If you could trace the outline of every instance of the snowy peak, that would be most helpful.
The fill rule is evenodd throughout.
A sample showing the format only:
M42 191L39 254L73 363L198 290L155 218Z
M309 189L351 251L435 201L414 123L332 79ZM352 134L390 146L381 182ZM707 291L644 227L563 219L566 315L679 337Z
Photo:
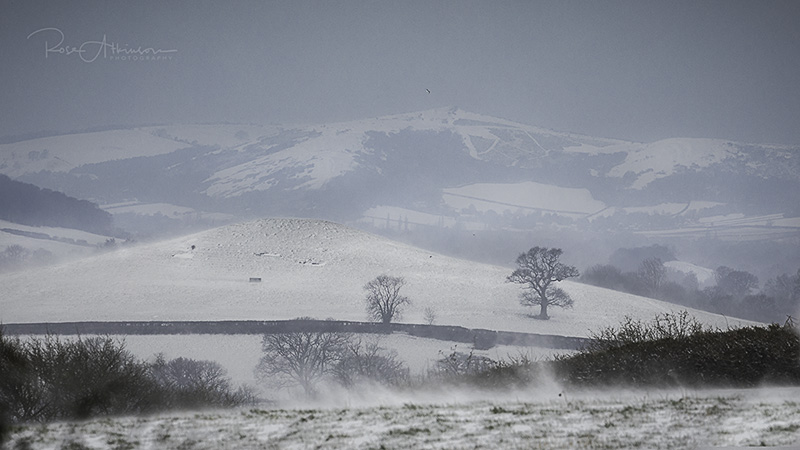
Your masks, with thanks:
M158 126L60 136L0 145L0 171L22 181L105 205L125 203L164 204L201 211L223 212L240 217L288 215L355 220L372 208L384 206L422 211L428 214L455 216L461 209L486 211L486 201L494 202L491 210L502 216L508 203L514 211L548 213L554 207L495 195L506 186L510 192L521 186L536 187L524 199L541 192L582 192L580 205L554 209L592 214L605 207L620 209L667 203L684 205L700 201L726 205L724 213L738 213L752 209L754 214L793 214L791 192L800 189L800 148L744 144L712 139L671 139L644 144L558 132L451 107L329 124L285 126L268 126L239 124ZM484 203L467 203L452 196L463 187ZM492 192L473 192L480 186L491 186Z

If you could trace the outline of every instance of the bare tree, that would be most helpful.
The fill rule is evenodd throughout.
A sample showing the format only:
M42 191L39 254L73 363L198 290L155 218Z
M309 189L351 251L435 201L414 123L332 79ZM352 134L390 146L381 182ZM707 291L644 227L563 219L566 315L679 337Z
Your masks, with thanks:
M496 362L487 357L479 355L474 355L474 350L470 350L469 354L458 351L457 346L453 346L449 354L445 355L442 351L438 352L444 357L436 361L435 367L429 371L429 375L443 378L477 374L478 373L485 372L491 368L496 366Z
M364 343L360 338L349 342L341 359L334 368L334 376L337 382L346 387L352 387L363 381L373 382L393 386L401 385L409 379L409 370L401 359L400 360L396 351L383 349L376 340Z
M162 400L172 407L229 406L234 406L250 403L255 403L256 397L252 389L244 386L235 391L231 388L231 382L227 375L227 371L218 363L213 361L197 360L180 357L169 361L166 360L163 354L158 354L155 361L150 367L150 375L162 389Z
M800 268L795 275L783 274L773 279L768 280L765 284L764 291L768 296L775 298L779 305L786 311L797 311L800 304Z
M6 247L4 251L0 252L0 269L7 265L10 268L14 268L14 266L19 266L25 263L30 254L27 249L19 245L15 244Z
M423 321L428 325L433 325L437 318L436 310L432 307L428 306L429 307L425 307L424 312Z
M264 353L256 368L256 376L262 381L277 387L289 387L295 385L301 386L307 396L315 396L317 383L333 371L334 366L340 361L349 341L349 335L343 333L327 332L297 332L293 333L265 334L262 340L262 349Z
M4 253L11 259L17 261L24 259L29 253L27 249L17 244L7 246Z
M401 277L394 277L383 274L369 282L363 287L367 292L366 303L366 307L369 317L380 321L384 324L388 324L394 319L399 318L403 307L410 304L410 300L406 297L399 294L400 289L405 285L405 280Z
M521 294L520 299L522 305L529 306L540 305L540 312L537 317L541 319L549 319L547 311L548 306L571 307L574 302L565 291L552 285L567 278L580 276L576 267L563 264L559 260L563 250L556 248L546 248L537 246L519 255L516 261L518 267L511 275L507 277L507 281L524 285L528 290Z
M661 259L656 257L645 259L640 265L638 271L638 275L651 295L656 293L664 284L666 280L666 269Z

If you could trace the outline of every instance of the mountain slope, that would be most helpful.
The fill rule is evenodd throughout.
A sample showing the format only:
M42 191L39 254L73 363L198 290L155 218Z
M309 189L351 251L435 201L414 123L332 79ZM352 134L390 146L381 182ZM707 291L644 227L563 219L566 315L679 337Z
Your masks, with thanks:
M112 216L95 205L87 201L69 197L61 193L12 180L7 176L0 174L0 219L21 224L36 226L46 226L72 228L95 233L113 233Z
M132 247L58 266L0 275L4 293L0 301L0 320L4 323L99 320L163 320L288 319L303 316L349 320L365 320L362 285L381 273L405 277L408 283L402 292L414 302L401 321L421 323L425 307L436 310L437 324L563 335L584 336L602 327L617 324L626 315L650 320L655 314L679 309L667 303L566 281L563 287L575 300L574 310L553 310L549 321L537 321L527 316L535 312L518 305L519 286L504 282L511 269L445 257L330 222L295 219L269 219L227 226L159 243ZM692 311L701 321L724 327L729 323L725 318L704 312ZM251 276L263 278L261 283L247 282Z
M790 218L800 214L794 195L800 188L800 148L794 147L746 144L720 140L675 138L652 143L635 143L553 131L451 108L440 109L331 124L283 126L233 125L169 125L51 137L0 145L0 171L17 179L104 204L166 204L206 213L227 213L242 219L267 216L315 217L347 222L356 220L375 207L401 208L457 218L479 212L483 214L536 216L530 221L546 226L553 220L540 215L559 215L559 226L586 227L586 220L607 231L677 228L695 224L704 216L740 213L750 216L777 215ZM655 211L664 203L680 205L679 213L656 213L657 218L622 213L630 208L651 208ZM488 226L515 227L514 219L477 218ZM681 211L690 204L714 205L699 210ZM604 221L594 221L605 207L621 214L602 214ZM518 202L520 188L527 192L525 202ZM781 234L797 235L796 226ZM454 193L473 198L454 200ZM545 195L547 202L529 200Z

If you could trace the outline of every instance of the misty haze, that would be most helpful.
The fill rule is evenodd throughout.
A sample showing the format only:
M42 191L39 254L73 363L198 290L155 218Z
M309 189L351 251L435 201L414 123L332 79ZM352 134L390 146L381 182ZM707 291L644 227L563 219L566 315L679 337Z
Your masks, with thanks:
M0 352L0 446L11 449L436 448L733 448L800 446L800 201L800 91L797 87L800 5L794 1L410 2L148 2L5 2L0 8Z

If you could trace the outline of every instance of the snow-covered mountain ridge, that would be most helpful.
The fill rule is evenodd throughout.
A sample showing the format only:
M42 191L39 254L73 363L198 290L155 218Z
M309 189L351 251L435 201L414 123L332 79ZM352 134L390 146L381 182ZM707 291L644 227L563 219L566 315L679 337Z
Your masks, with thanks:
M279 320L306 316L342 320L365 320L363 284L383 273L406 278L407 284L402 290L413 302L400 321L422 324L425 307L435 311L437 324L584 337L603 327L618 324L626 315L647 320L660 313L682 309L668 303L572 282L563 282L563 287L576 301L573 309L551 311L552 320L542 321L528 317L534 312L518 304L519 286L505 282L512 269L442 256L331 222L301 219L267 219L226 226L162 242L129 247L64 264L0 275L4 293L0 301L0 323L113 320ZM722 327L741 322L701 311L691 311L700 321ZM263 279L260 283L249 282L250 277Z
M747 144L721 140L677 138L651 143L637 143L557 132L452 108L439 109L330 124L283 126L237 125L167 125L49 137L0 145L0 172L30 183L103 204L167 204L202 212L228 213L240 218L285 215L354 221L372 208L386 206L454 217L473 207L479 211L564 214L573 219L593 217L606 208L656 207L661 204L714 204L718 213L781 214L791 218L799 214L792 192L800 188L800 148ZM518 203L520 186L551 186L539 190L531 188L529 197L549 196L547 202L527 200ZM459 189L467 190L474 201L453 200Z
M237 173L247 179L245 169L250 166L274 166L277 160L287 164L320 166L317 171L311 171L312 187L319 187L342 173L342 169L358 164L353 155L375 152L365 141L370 133L394 134L409 131L452 132L463 141L465 151L475 159L487 161L505 160L512 165L536 165L535 160L549 156L553 152L590 155L624 153L626 157L607 171L610 176L621 177L631 171L639 176L636 184L641 187L653 180L674 172L677 167L707 167L727 159L757 159L757 155L747 154L755 150L762 151L761 163L751 162L752 169L762 168L770 157L780 158L784 162L796 158L795 147L745 144L716 139L676 138L649 143L639 143L585 136L549 130L452 108L439 109L331 124L288 126L266 126L225 124L157 126L56 136L0 145L0 171L14 178L41 171L66 172L85 164L94 164L123 159L163 155L190 145L215 147L222 151L240 152L259 150L263 153L251 161L228 168L240 168L212 176L210 180L225 180ZM324 163L336 160L343 162L330 166ZM784 168L798 169L795 163ZM786 174L800 175L794 170ZM226 194L236 196L236 190Z

